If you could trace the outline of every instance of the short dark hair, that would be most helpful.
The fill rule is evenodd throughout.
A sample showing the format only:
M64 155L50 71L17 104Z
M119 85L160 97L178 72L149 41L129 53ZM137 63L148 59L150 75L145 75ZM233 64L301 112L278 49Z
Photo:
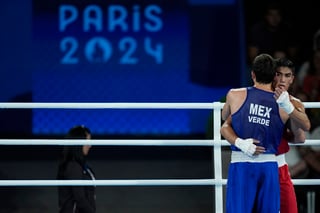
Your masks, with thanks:
M261 54L257 56L256 56L253 62L252 69L255 74L256 78L256 81L259 83L266 84L271 83L273 82L276 71L275 68L275 61L272 56L271 56L268 54Z
M286 58L277 58L276 60L275 58L276 69L280 68L281 67L285 67L289 68L292 72L294 75L295 73L295 67L292 61Z

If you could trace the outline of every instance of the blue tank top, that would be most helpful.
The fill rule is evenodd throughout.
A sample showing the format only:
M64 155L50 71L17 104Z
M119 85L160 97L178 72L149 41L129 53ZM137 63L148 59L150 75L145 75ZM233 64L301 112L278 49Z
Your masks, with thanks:
M284 125L280 117L278 105L273 97L273 93L258 89L254 87L247 87L247 95L246 99L243 104L238 111L232 114L232 125L235 132L239 137L244 139L249 138L253 138L258 140L261 142L258 145L265 147L266 153L271 154L277 153L278 147L280 143L283 131ZM241 151L232 144L231 149L235 151Z

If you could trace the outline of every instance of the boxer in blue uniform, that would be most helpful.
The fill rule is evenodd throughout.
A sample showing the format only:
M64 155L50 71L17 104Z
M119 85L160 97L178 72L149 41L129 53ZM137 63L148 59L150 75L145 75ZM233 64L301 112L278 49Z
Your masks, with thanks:
M310 121L305 111L304 105L301 101L294 97L290 95L290 102L294 105L295 109L289 116L289 120L286 124L285 127L280 144L278 147L276 158L277 158L279 175L280 187L280 213L298 213L298 209L297 204L296 197L293 185L285 158L285 153L289 152L289 147L288 142L293 143L303 143L305 140L305 131L309 131L311 126ZM274 81L274 88L284 88L287 92L294 79L294 67L293 63L289 60L285 58L276 59L276 75ZM232 142L236 140L237 136L232 128L231 119L227 119L230 115L222 111L221 115L223 120L226 120L221 129L221 135ZM281 91L278 91L273 98L277 99L281 95Z
M280 191L279 184L278 167L275 155L277 152L285 124L294 108L290 102L288 93L284 90L276 102L272 85L275 74L275 62L271 56L266 54L261 54L255 58L252 68L252 78L254 82L254 87L245 88L231 89L226 96L226 101L223 111L232 116L227 119L232 119L232 126L238 138L232 140L228 140L231 144L231 162L229 167L227 187L227 205L226 209L227 213L278 213L280 209Z

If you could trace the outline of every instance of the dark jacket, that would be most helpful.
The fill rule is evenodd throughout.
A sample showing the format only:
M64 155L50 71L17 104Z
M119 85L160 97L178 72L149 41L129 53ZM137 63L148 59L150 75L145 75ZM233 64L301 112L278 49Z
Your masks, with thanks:
M95 202L95 186L58 186L59 204L59 213L95 213L96 209ZM94 174L90 168L85 166L84 167L75 161L70 161L66 166L61 178L59 179L72 180L90 180L94 179Z

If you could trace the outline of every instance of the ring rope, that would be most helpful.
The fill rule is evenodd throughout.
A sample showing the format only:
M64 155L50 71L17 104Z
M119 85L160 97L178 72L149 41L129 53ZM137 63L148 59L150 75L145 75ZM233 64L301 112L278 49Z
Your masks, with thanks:
M206 185L219 185L226 184L226 180L204 179L139 179L135 180L131 179L124 179L118 180L115 179L111 180L0 180L0 186L58 186L62 185L67 186L73 185L74 186L92 185L97 186L152 186L188 186L193 185L191 186L197 185L201 186Z
M89 186L87 185L96 186L194 186L196 185L201 186L208 185L206 186L213 185L226 185L228 179L220 179L222 180L214 179L134 179L124 179L118 180L114 179L112 180L0 180L0 186L72 186ZM295 185L320 185L320 179L291 179Z
M167 139L169 140L151 139L142 139L138 140L130 139L125 140L123 139L93 139L89 140L83 139L0 139L0 145L67 145L65 144L72 145L97 145L120 146L212 146L216 145L221 142L220 146L228 146L231 144L224 140L217 141L209 139L189 140L183 140L181 139L177 140L173 140ZM292 146L316 145L320 145L320 140L316 139L306 139L305 143L289 144Z
M42 108L77 109L112 109L110 108L117 109L212 109L217 108L221 109L224 103L124 103L126 102L120 103L55 103L37 103L29 102L31 103L13 102L8 102L4 103L0 103L0 108L23 108L25 109Z

